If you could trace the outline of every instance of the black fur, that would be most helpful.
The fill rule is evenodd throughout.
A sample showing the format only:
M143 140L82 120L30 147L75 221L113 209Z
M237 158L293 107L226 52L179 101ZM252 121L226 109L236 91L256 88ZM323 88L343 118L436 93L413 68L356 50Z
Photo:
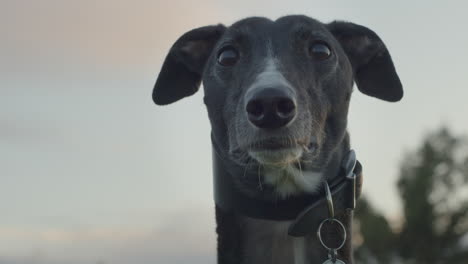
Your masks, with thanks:
M368 95L392 102L399 101L403 96L403 91L401 83L397 74L390 55L385 45L375 32L365 27L351 23L336 21L327 25L330 31L341 44L345 51L353 67L356 83L360 91Z
M171 49L165 60L157 81L153 91L153 99L156 104L160 105L164 105L172 103L180 99L194 94L199 88L201 82L203 69L216 41L220 38L225 29L223 25L209 26L195 29L186 33L178 39Z

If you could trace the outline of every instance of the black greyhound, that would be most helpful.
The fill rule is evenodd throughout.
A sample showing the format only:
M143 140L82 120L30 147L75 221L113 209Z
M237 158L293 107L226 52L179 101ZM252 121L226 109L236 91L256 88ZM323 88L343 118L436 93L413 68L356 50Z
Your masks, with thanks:
M218 264L323 263L329 257L316 236L311 234L316 231L321 220L328 218L323 192L324 181L330 185L335 203L336 218L344 224L348 234L345 245L338 252L338 259L351 263L350 227L353 206L348 206L350 197L342 194L342 172L342 163L350 151L349 137L346 130L348 109L354 81L362 93L384 100L394 102L402 98L403 90L387 48L378 36L368 28L351 23L337 21L326 24L305 16L286 16L273 21L266 18L254 17L241 20L229 27L217 25L194 29L181 36L170 49L155 85L153 93L153 101L159 105L169 104L195 93L203 80L205 102L211 123L214 160L216 213L218 240ZM291 229L291 224L303 221L301 231ZM316 210L307 207L318 202Z

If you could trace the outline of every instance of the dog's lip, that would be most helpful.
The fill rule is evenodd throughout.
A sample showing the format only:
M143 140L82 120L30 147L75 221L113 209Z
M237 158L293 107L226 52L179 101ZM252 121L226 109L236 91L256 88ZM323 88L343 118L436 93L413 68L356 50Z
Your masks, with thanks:
M247 149L251 150L252 151L263 151L280 150L284 149L302 147L306 145L305 142L296 140L292 140L285 138L269 138L271 139L262 140L254 142L248 145Z

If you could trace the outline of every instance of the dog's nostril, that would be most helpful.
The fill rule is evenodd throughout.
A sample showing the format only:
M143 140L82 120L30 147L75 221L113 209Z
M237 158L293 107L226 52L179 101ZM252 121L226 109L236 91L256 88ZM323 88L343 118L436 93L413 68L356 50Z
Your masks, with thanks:
M246 110L251 117L258 118L262 118L264 114L264 108L262 103L258 100L253 100L249 102L246 107Z
M292 114L294 114L295 106L294 102L292 100L284 98L285 99L280 99L277 104L277 112L280 117L285 118L289 117Z
M246 99L247 103L245 109L249 122L258 128L267 129L275 129L283 127L290 123L294 118L296 114L296 105L294 97L289 94L287 89L271 88L263 88L265 89L260 89L249 95Z

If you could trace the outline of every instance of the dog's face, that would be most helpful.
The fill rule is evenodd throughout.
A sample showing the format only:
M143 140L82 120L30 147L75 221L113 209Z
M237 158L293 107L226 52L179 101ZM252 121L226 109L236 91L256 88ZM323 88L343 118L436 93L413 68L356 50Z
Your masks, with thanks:
M347 108L353 80L351 67L340 45L329 31L322 24L308 18L286 17L273 22L267 19L253 18L240 21L227 29L216 45L213 52L206 65L204 82L206 102L209 111L222 108L222 118L226 125L230 154L239 162L245 162L249 157L264 165L277 165L281 166L298 161L306 153L310 161L320 156L321 150L326 140L337 140L332 138L327 139L327 128L339 126L340 134L344 133ZM341 122L326 126L328 122ZM216 91L223 90L222 95Z
M203 79L205 100L213 131L213 136L233 162L245 165L254 163L269 168L306 167L319 170L326 165L332 154L343 140L346 134L347 113L354 80L365 94L389 101L399 101L402 96L402 88L389 54L384 44L375 33L365 27L343 22L324 24L304 16L287 16L274 21L264 18L250 18L239 21L228 28L221 25L199 28L186 33L173 46L164 64L154 89L153 98L157 104L168 104L195 93Z

